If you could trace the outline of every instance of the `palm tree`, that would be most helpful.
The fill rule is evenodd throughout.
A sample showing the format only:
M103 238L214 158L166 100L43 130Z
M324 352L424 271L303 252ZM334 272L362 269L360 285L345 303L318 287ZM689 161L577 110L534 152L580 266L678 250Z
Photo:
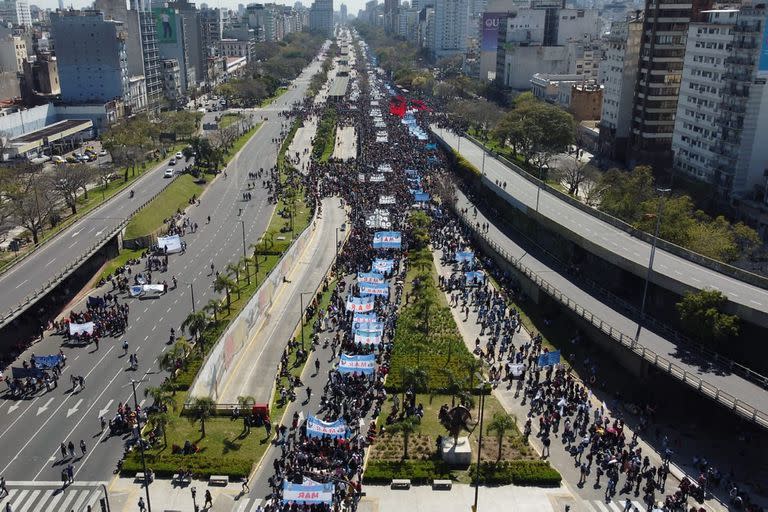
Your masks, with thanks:
M240 286L239 286L241 270L239 264L229 263L225 268L230 278L234 277L235 283L235 289L237 293L238 299L240 299Z
M387 427L388 431L394 433L401 433L403 436L403 444L404 450L403 455L403 459L408 459L408 449L410 436L418 430L419 424L416 416L409 416L398 422L392 424Z
M213 413L215 404L211 397L196 397L191 404L191 414L189 417L191 422L200 421L201 423L201 432L203 439L205 436L205 420L209 418Z
M152 425L156 428L161 428L163 435L163 447L167 446L167 427L170 422L170 416L166 413L158 413L151 416Z
M188 314L184 321L182 322L181 327L182 331L187 331L197 342L201 342L201 336L208 324L208 317L204 311L196 311Z
M219 299L210 299L206 305L204 306L203 310L212 314L214 322L218 322L217 315L220 310L221 306Z
M423 289L419 295L418 298L417 306L423 316L422 321L424 332L428 336L430 332L430 313L438 303L438 300L435 288L430 286ZM424 276L428 279L431 279L431 276Z
M247 284L250 285L251 283L250 278L250 274L248 266L250 261L245 255L244 257L240 259L238 264L244 269L246 276Z
M163 386L149 386L144 389L144 397L151 397L154 405L161 409L166 408L176 409L176 402L169 392L168 388Z
M231 311L231 295L230 293L232 289L236 288L236 283L232 281L229 277L223 274L218 274L214 282L214 290L218 293L224 291L226 295L226 300L227 312L230 313Z
M508 414L501 412L495 412L487 428L487 433L495 433L497 437L498 447L497 462L500 461L502 454L502 450L503 440L506 433L515 427L515 421Z
M171 352L173 355L182 360L184 366L186 365L186 361L189 353L191 349L191 345L187 340L183 338L179 338L174 344Z
M403 403L405 399L405 391L410 388L416 393L427 389L428 379L426 371L419 367L406 367L401 369L401 377L403 385Z
M447 368L443 368L439 370L445 377L447 382L444 391L451 396L451 406L453 407L455 404L455 400L456 396L460 394L463 390L463 382L458 379L454 373L454 372Z
M238 406L242 415L244 423L243 428L243 432L250 433L250 422L249 420L252 415L252 407L255 403L255 397L249 395L247 396L237 396Z
M250 244L249 248L253 250L253 259L255 268L256 278L258 280L259 264L259 257L260 245L264 246L265 242L261 239L255 243Z
M159 368L172 374L176 368L177 355L172 351L168 351L159 355L157 359Z
M415 268L422 271L422 272L426 272L433 264L433 259L431 251L425 247L414 252L410 259Z

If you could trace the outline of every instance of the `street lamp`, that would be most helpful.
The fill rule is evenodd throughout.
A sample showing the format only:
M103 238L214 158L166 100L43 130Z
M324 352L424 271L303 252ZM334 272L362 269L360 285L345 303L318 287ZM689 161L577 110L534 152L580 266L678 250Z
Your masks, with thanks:
M656 190L659 194L658 210L656 216L656 223L654 236L652 242L649 261L646 274L642 298L640 312L635 339L637 341L639 337L643 321L649 283L652 271L655 254L663 211L664 199L665 194L671 192L671 188L660 188Z
M194 290L193 283L188 283L189 287L190 287L191 293L192 309L193 313L196 312L196 307L194 294Z
M140 450L144 480L144 484L146 495L148 512L151 512L151 506L149 488L149 482L150 484L149 476L146 465L144 444L142 439L140 415L136 412L136 416ZM133 391L134 407L134 412L139 410L137 399L136 386L136 381L131 378L131 383Z
M304 295L310 295L315 292L300 292L300 321L301 325L300 329L301 333L301 337L302 351L305 347L304 326L304 317L305 315L303 299Z
M483 434L483 426L484 410L486 390L487 383L483 380L480 383L479 391L480 389L480 410L479 427L480 431L478 441L478 450L476 467L475 478L474 503L472 507L472 512L477 512L478 497L480 481L480 472L481 458Z
M246 273L246 276L248 285L251 285L249 269L247 259L246 247L245 234L245 230L244 221L240 220L241 225L242 229L242 241L243 255Z
M190 489L192 498L193 500L193 508L194 512L198 512L198 506L196 502L196 488L197 487L193 486Z
M485 173L484 168L485 164L486 152L486 150L483 146L482 159L482 166L481 173L484 177Z

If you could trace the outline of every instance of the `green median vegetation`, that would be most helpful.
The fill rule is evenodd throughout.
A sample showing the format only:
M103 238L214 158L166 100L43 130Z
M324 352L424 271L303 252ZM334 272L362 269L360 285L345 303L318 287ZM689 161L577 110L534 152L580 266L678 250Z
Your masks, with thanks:
M180 210L183 211L189 204L192 195L199 197L204 187L195 183L195 178L189 174L180 175L169 185L150 203L133 217L126 228L124 239L130 240L153 234L163 226L163 222Z
M327 162L332 155L335 147L335 142L337 119L337 113L334 107L330 106L325 109L318 125L313 145L312 154L313 158L322 162Z

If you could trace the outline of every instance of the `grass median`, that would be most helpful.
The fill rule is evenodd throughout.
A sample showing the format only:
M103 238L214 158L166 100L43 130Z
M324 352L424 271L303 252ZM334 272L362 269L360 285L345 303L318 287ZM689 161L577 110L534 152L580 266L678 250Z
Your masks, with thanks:
M172 216L178 211L184 211L193 195L199 197L205 187L195 183L195 178L189 174L183 174L178 177L149 204L134 216L126 227L124 238L129 240L152 234L162 227L165 220Z

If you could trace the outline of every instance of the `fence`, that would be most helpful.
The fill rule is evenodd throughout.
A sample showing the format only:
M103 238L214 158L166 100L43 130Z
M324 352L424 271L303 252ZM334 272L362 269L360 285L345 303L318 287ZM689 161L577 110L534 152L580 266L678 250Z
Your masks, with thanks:
M28 295L18 304L9 310L0 320L0 327L4 326L22 312L39 298L44 295L51 289L57 285L79 267L81 263L91 256L127 225L131 218L151 202L175 180L175 178L169 181L149 199L135 209L124 219L116 226L105 235L92 244L77 258L66 265L63 270L54 277L46 282L41 288ZM51 240L58 236L58 234L48 239ZM108 204L103 202L102 206ZM34 253L37 249L29 253Z
M473 222L464 215L460 215L461 220L471 229L475 232L475 236L484 240L492 249L509 262L543 291L609 337L627 348L651 364L737 413L763 427L768 429L768 414L756 408L711 384L705 381L666 358L641 345L632 337L625 334L578 304L511 255L496 242L483 233L477 231Z

